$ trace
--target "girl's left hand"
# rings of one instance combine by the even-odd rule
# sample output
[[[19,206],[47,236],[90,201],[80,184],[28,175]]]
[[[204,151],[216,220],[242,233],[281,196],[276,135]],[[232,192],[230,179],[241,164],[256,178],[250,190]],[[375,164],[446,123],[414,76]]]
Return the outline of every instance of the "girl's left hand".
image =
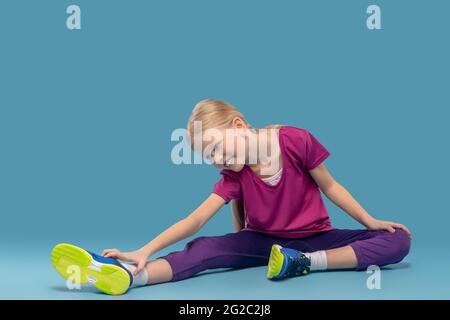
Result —
[[[397,223],[389,221],[385,221],[374,219],[368,223],[367,228],[370,230],[385,230],[389,232],[394,233],[396,228],[397,229],[401,229],[408,233],[411,239],[412,237],[411,233],[407,227],[399,223]]]
[[[136,268],[133,273],[136,275],[141,271],[142,271],[146,264],[148,258],[148,254],[141,250],[137,250],[132,252],[121,252],[120,250],[116,249],[106,249],[102,251],[102,256],[109,258],[113,258],[122,260],[125,262],[135,262],[136,264]]]

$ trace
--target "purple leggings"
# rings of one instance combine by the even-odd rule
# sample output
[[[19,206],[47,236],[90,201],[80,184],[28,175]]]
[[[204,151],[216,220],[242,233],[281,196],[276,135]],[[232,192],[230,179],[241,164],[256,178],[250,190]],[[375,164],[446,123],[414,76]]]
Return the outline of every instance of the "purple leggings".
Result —
[[[224,268],[243,268],[267,265],[272,245],[276,244],[304,252],[311,252],[336,248],[351,245],[356,255],[358,264],[356,270],[364,270],[370,265],[382,266],[399,262],[408,254],[410,247],[410,239],[408,233],[398,228],[394,234],[384,231],[354,230],[335,229],[330,231],[326,231],[306,238],[297,239],[281,238],[253,231],[243,231],[217,236],[198,237],[187,243],[183,250],[167,254],[169,255],[158,257],[167,260],[173,271],[172,281],[177,281],[185,279],[207,269]]]

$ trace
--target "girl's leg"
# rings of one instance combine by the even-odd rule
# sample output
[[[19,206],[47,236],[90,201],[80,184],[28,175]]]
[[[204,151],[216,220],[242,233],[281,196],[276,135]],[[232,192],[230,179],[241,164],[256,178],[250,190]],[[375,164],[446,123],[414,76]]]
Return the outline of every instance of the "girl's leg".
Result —
[[[327,259],[327,270],[336,269],[353,269],[357,267],[358,261],[355,253],[351,246],[346,246],[338,248],[325,251]]]
[[[399,262],[409,253],[410,239],[408,234],[398,228],[394,234],[386,231],[350,230],[335,229],[305,239],[285,239],[277,238],[251,231],[243,231],[227,234],[223,236],[199,237],[189,242],[182,251],[174,252],[147,263],[146,267],[148,274],[148,284],[153,284],[171,281],[176,281],[188,278],[204,270],[218,268],[240,268],[267,265],[272,244],[278,244],[304,252],[312,252],[324,249],[327,257],[327,269],[351,269],[364,270],[370,265],[374,264],[380,266]]]
[[[188,278],[200,272],[208,269],[223,268],[242,268],[267,265],[272,244],[277,242],[277,238],[251,231],[239,231],[241,232],[231,233],[221,236],[199,237],[187,243],[183,250],[171,253],[148,263],[146,267],[148,272],[148,283],[151,284],[169,281],[177,281]]]
[[[159,283],[168,282],[172,280],[173,276],[172,268],[168,262],[164,259],[157,259],[148,262],[145,267],[147,271],[148,277],[147,284],[155,284]]]
[[[368,266],[373,265],[382,266],[399,262],[408,254],[410,247],[410,237],[405,231],[398,229],[393,233],[385,231],[353,230],[349,230],[335,229],[335,230],[324,232],[308,238],[289,241],[285,246],[289,247],[305,252],[312,252],[324,249],[327,257],[327,269],[350,269],[365,270]]]

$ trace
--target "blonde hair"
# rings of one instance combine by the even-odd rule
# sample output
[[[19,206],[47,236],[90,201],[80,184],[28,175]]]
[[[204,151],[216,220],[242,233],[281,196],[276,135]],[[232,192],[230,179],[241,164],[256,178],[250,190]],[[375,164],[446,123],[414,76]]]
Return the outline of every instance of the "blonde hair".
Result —
[[[239,116],[248,127],[254,129],[241,112],[234,106],[222,100],[214,99],[204,99],[196,104],[191,114],[187,123],[187,137],[190,144],[193,149],[194,125],[194,121],[201,121],[203,132],[210,128],[225,129],[231,127],[233,119]],[[266,129],[273,128],[277,128],[283,125],[279,124],[273,124],[265,127]]]

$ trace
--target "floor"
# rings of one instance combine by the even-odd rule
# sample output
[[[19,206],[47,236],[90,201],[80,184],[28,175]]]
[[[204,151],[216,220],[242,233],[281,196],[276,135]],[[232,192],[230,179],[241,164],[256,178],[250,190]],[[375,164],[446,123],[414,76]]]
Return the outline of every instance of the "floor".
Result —
[[[450,299],[450,289],[449,256],[416,248],[410,254],[402,263],[381,269],[381,288],[371,290],[367,288],[368,273],[352,271],[333,271],[312,273],[304,277],[292,278],[277,283],[265,279],[266,267],[260,267],[236,270],[220,269],[206,271],[192,278],[183,281],[136,288],[121,296],[112,297],[99,292],[93,287],[86,286],[78,290],[68,290],[63,279],[53,269],[48,255],[49,246],[35,246],[25,253],[22,246],[15,248],[8,245],[8,251],[14,253],[0,265],[0,278],[2,290],[0,294],[0,299]]]

